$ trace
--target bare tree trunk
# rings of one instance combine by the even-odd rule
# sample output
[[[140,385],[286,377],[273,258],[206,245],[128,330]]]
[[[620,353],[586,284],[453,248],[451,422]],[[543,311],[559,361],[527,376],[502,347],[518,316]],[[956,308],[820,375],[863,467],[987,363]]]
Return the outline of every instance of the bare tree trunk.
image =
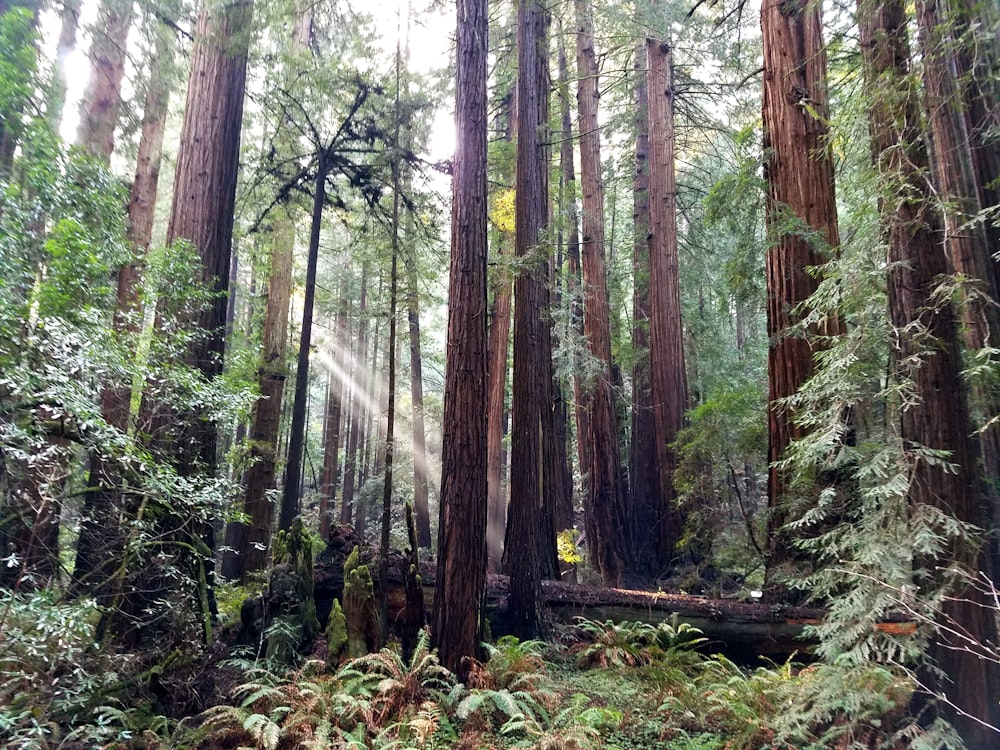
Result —
[[[309,384],[309,357],[312,339],[312,329],[318,256],[329,161],[328,155],[322,148],[318,154],[314,190],[314,197],[304,294],[294,398],[290,428],[289,445],[284,488],[280,510],[279,529],[287,531],[300,509],[301,485]]]
[[[483,639],[486,560],[486,524],[487,482],[483,469],[487,460],[486,412],[487,408],[487,239],[486,232],[487,202],[486,86],[487,74],[488,5],[487,0],[457,0],[456,149],[454,164],[449,294],[448,349],[446,372],[437,579],[443,595],[435,597],[432,635],[443,665],[462,676],[466,675]]]
[[[627,571],[626,524],[623,488],[624,484],[618,444],[618,426],[613,384],[609,305],[605,256],[604,202],[601,176],[600,135],[598,120],[598,72],[593,30],[592,8],[588,0],[576,0],[577,36],[578,104],[583,205],[582,259],[584,314],[584,331],[590,357],[597,366],[586,384],[589,413],[589,433],[579,438],[589,442],[588,510],[593,514],[595,537],[587,540],[595,549],[598,569],[606,586],[621,586]]]
[[[506,494],[503,490],[503,442],[507,385],[509,370],[509,346],[511,317],[512,283],[506,271],[500,271],[496,277],[489,330],[488,393],[487,428],[488,432],[487,465],[488,487],[487,537],[488,561],[491,572],[499,572],[502,565],[503,549],[506,515]],[[508,238],[505,233],[500,240],[501,256],[507,255],[504,251]]]
[[[673,94],[672,54],[667,42],[651,39],[647,41],[649,125],[649,200],[650,210],[649,279],[650,301],[650,368],[654,421],[659,503],[656,515],[657,554],[655,572],[662,573],[671,565],[683,526],[683,518],[676,504],[673,477],[677,459],[672,445],[683,424],[687,401],[680,302],[676,217],[676,187],[674,170]]]
[[[540,598],[543,497],[546,467],[543,446],[543,411],[550,407],[545,400],[544,376],[548,371],[545,365],[545,285],[549,274],[542,234],[547,222],[547,139],[544,134],[548,121],[548,91],[547,48],[548,12],[535,0],[518,1],[517,41],[518,57],[517,90],[517,146],[515,212],[515,255],[524,264],[514,286],[514,349],[511,454],[511,492],[504,550],[504,567],[511,579],[508,613],[509,625],[514,635],[522,639],[535,637],[544,630]]]
[[[346,274],[341,282],[336,323],[334,366],[329,375],[329,382],[324,441],[323,485],[321,493],[320,516],[320,534],[322,539],[328,539],[340,476],[339,455],[344,422],[346,392],[345,388],[346,364],[344,349],[347,345],[347,332],[348,280]]]
[[[420,334],[418,283],[416,266],[413,256],[414,249],[411,247],[409,252],[403,254],[408,287],[408,307],[407,311],[410,355],[413,457],[414,479],[414,512],[417,541],[419,546],[428,549],[432,546],[429,510],[428,469],[424,415],[422,364]]]
[[[813,343],[797,328],[800,318],[795,311],[818,287],[818,280],[805,269],[823,263],[829,250],[839,245],[832,159],[830,155],[826,82],[826,52],[822,40],[821,3],[799,0],[782,3],[764,3],[761,18],[764,46],[764,153],[769,155],[766,161],[768,250],[766,255],[768,332],[771,342],[769,353],[769,552],[766,570],[769,590],[794,559],[791,541],[783,527],[789,519],[783,504],[787,481],[776,465],[792,440],[804,435],[782,400],[796,393],[813,372]]]
[[[118,122],[121,106],[121,89],[127,52],[127,39],[133,16],[134,0],[102,0],[98,10],[97,20],[91,30],[92,40],[90,52],[91,76],[81,102],[80,119],[77,134],[78,143],[106,162],[110,159],[114,146],[114,132]]]
[[[633,355],[631,447],[629,477],[632,496],[630,507],[631,545],[637,570],[641,575],[654,576],[659,572],[657,521],[662,502],[656,462],[648,459],[656,453],[656,435],[654,419],[650,364],[650,294],[649,277],[650,221],[648,145],[649,119],[646,46],[643,42],[636,45],[635,55],[636,117],[636,161],[634,182],[633,317],[632,341]]]
[[[351,371],[351,414],[349,422],[342,497],[341,516],[341,524],[351,524],[354,519],[354,502],[359,446],[367,399],[365,371],[366,367],[365,361],[367,346],[367,263],[362,268],[360,299],[358,311],[360,316]]]
[[[863,0],[859,5],[859,25],[869,90],[874,94],[870,117],[876,166],[892,195],[881,203],[889,249],[889,302],[891,322],[899,335],[900,351],[895,354],[899,377],[910,379],[915,397],[903,409],[901,428],[904,444],[918,448],[912,458],[908,500],[916,512],[930,506],[963,523],[983,523],[976,477],[975,449],[970,437],[969,418],[962,378],[957,326],[950,306],[932,303],[939,277],[947,272],[941,223],[924,176],[929,161],[920,136],[920,115],[908,63],[909,55],[905,12],[900,0]],[[949,628],[957,626],[979,644],[995,644],[997,634],[991,608],[978,588],[961,580],[941,606],[941,626],[930,647],[930,656],[947,679],[940,680],[931,668],[920,673],[924,691],[942,691],[949,703],[937,706],[958,731],[969,748],[986,748],[996,744],[997,732],[980,722],[1000,727],[1000,710],[995,699],[1000,689],[1000,669],[994,660],[975,653],[966,639]],[[924,574],[936,578],[956,561],[974,574],[979,568],[978,554],[969,549],[947,549],[944,558],[920,560]],[[948,464],[928,460],[919,452],[928,449],[947,452]],[[924,710],[927,694],[918,690],[913,703],[916,710]],[[930,347],[922,336],[932,336]]]

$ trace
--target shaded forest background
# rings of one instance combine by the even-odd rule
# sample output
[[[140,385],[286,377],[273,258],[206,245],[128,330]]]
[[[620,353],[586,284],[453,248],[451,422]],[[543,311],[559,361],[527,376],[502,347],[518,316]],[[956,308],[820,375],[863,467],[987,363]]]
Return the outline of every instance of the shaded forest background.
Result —
[[[653,628],[587,621],[568,637],[546,611],[545,580],[766,604],[783,623],[785,607],[808,605],[819,613],[808,626],[811,695],[783,696],[805,713],[797,729],[746,741],[820,747],[993,747],[1000,729],[997,575],[1000,564],[1000,431],[995,331],[1000,331],[1000,13],[990,0],[866,0],[824,8],[814,2],[610,4],[588,0],[363,8],[340,2],[0,0],[0,644],[4,644],[0,739],[14,747],[101,746],[134,707],[121,695],[219,661],[241,643],[250,663],[299,667],[318,647],[329,668],[328,697],[351,694],[352,669],[407,673],[426,687],[517,692],[483,664],[542,668],[540,641],[593,640],[577,664],[696,667],[684,657],[703,641],[675,620]],[[146,709],[173,720],[198,714],[201,728],[232,721],[218,689],[190,685],[197,699],[150,700]],[[422,747],[457,746],[478,709],[456,698],[420,744],[400,729],[392,739]],[[508,730],[515,738],[562,732],[555,746],[588,746],[601,732],[572,737],[553,719]],[[370,746],[343,723],[330,746]],[[656,710],[696,712],[674,693]],[[886,700],[852,712],[852,701],[867,691]],[[453,742],[436,733],[444,715],[459,728]],[[760,709],[770,732],[780,710]]]

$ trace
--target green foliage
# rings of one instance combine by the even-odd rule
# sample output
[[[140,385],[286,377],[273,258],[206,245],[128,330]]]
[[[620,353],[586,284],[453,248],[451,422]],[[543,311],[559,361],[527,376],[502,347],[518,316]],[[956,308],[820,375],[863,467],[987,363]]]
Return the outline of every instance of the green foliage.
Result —
[[[334,600],[325,633],[327,644],[327,660],[328,666],[335,666],[338,662],[348,641],[346,618],[339,600]]]

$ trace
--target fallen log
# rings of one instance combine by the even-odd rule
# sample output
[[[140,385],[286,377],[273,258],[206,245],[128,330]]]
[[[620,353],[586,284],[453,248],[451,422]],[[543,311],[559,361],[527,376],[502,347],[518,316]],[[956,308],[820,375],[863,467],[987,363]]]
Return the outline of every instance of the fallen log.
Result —
[[[605,588],[554,581],[542,581],[543,604],[558,621],[571,622],[578,617],[600,621],[640,621],[655,624],[674,619],[698,627],[709,641],[708,648],[744,664],[758,665],[762,656],[781,663],[795,653],[796,660],[810,660],[817,642],[807,635],[806,626],[820,623],[826,614],[823,609],[647,591]],[[334,555],[317,560],[316,581],[317,609],[322,623],[330,609],[332,597],[341,595],[342,567],[339,576]],[[390,563],[386,593],[390,623],[404,620],[406,601],[402,574],[409,562],[403,555],[393,555]],[[503,634],[503,615],[509,590],[509,578],[501,575],[489,575],[487,581],[487,606],[494,635]],[[436,570],[433,562],[421,561],[420,568],[426,611],[432,611]],[[890,632],[911,632],[913,624],[900,616],[888,618],[880,627]],[[343,543],[339,549],[345,550],[350,547]]]

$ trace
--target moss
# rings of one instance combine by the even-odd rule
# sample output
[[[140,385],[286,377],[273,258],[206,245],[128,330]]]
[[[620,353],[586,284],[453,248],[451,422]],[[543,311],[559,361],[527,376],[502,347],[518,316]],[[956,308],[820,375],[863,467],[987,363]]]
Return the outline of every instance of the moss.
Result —
[[[347,657],[354,658],[370,653],[376,648],[378,632],[373,582],[368,566],[360,564],[360,550],[356,546],[345,562],[344,581],[343,610],[346,618],[347,640]]]
[[[338,663],[348,641],[347,624],[344,612],[338,600],[334,600],[325,633],[328,648],[327,657],[327,664],[332,667]]]

